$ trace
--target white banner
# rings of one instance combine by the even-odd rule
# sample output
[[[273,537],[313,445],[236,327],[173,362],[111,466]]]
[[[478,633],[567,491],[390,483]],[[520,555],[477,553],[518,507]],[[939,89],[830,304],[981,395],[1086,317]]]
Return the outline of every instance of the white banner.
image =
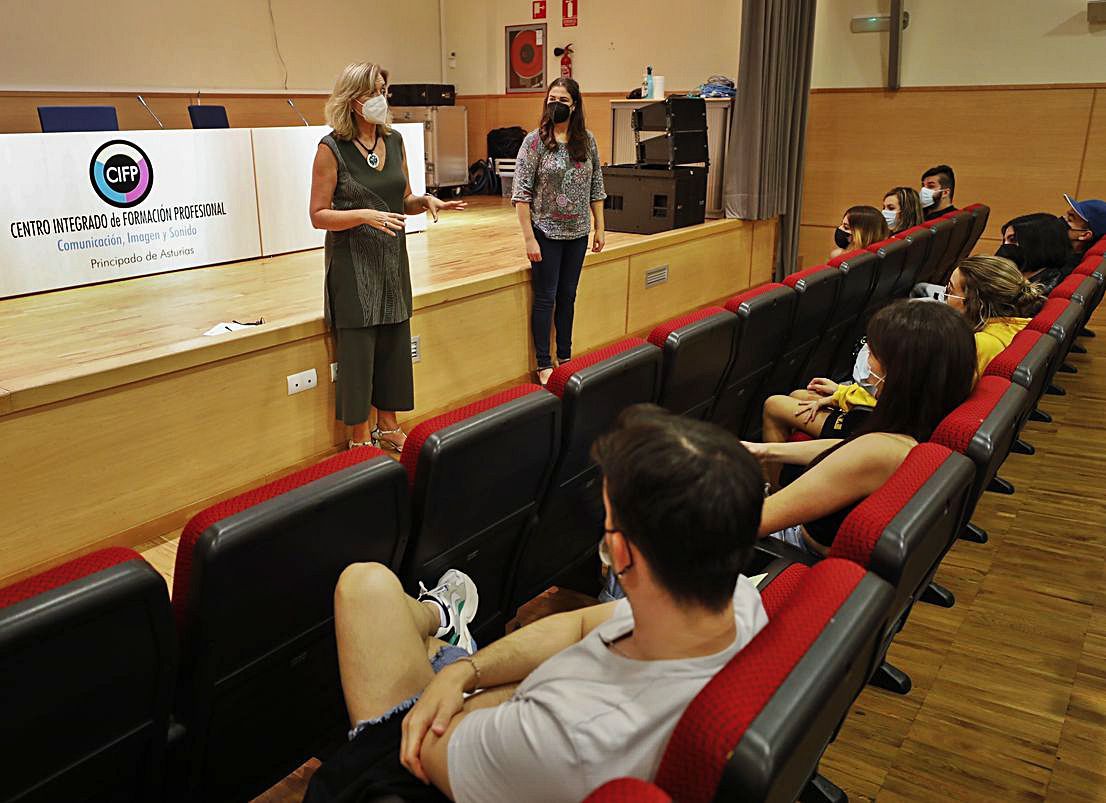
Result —
[[[9,296],[251,258],[260,256],[256,187],[249,129],[145,131],[85,133],[20,134],[0,136],[0,172],[5,178],[0,203],[0,298]]]
[[[267,256],[323,246],[325,232],[312,227],[309,215],[309,200],[312,164],[320,141],[330,130],[329,126],[252,128],[262,251]],[[422,123],[405,123],[392,126],[402,135],[407,157],[409,176],[413,194],[420,195],[425,192],[424,130]],[[407,233],[423,231],[427,228],[426,214],[408,216],[406,224]]]

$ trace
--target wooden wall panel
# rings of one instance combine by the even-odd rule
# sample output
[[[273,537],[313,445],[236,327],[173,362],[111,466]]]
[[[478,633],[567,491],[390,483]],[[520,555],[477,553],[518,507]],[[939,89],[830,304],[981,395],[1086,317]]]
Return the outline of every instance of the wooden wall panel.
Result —
[[[1082,173],[1078,188],[1077,197],[1081,199],[1088,198],[1106,199],[1106,89],[1097,89],[1087,139]],[[1060,206],[1064,205],[1061,199]]]
[[[1021,213],[1060,210],[1063,192],[1072,192],[1079,179],[1095,89],[1088,88],[919,89],[896,92],[858,90],[811,93],[807,132],[802,223],[806,225],[836,226],[844,209],[855,204],[880,205],[884,191],[898,184],[916,186],[924,169],[935,164],[949,163],[957,172],[956,204],[983,202],[993,209],[986,236],[997,239],[1000,223]],[[1096,164],[1106,164],[1105,158],[1095,154]]]
[[[778,249],[779,219],[775,218],[768,220],[762,220],[754,221],[752,253],[750,269],[749,286],[754,287],[763,283],[772,281],[776,254]]]

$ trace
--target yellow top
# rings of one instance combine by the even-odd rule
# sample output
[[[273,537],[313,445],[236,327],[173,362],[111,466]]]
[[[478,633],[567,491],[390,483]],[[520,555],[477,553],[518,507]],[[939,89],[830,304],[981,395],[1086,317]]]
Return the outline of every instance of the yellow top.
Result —
[[[981,376],[991,361],[1009,345],[1015,335],[1026,327],[1031,320],[1027,318],[997,318],[988,320],[983,329],[974,334],[977,354],[977,365],[976,380]]]
[[[854,407],[859,406],[875,407],[877,401],[861,384],[842,384],[832,395],[833,405],[843,412],[847,412]]]

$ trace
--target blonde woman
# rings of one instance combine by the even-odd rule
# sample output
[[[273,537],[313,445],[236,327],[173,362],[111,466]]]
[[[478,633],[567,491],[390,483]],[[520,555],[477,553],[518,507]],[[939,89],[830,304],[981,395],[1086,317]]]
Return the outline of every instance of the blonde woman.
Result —
[[[1016,334],[1026,327],[1031,317],[1039,311],[1045,300],[1041,285],[1029,281],[1011,260],[995,256],[972,256],[961,261],[951,275],[941,299],[964,315],[975,334],[977,357],[977,377],[983,373],[990,361],[1008,346]]]
[[[881,211],[871,206],[851,206],[844,215],[841,226],[834,231],[835,247],[830,253],[829,259],[833,259],[844,253],[865,248],[888,237],[889,229]]]
[[[429,212],[435,221],[442,210],[464,209],[464,202],[444,202],[430,195],[412,195],[402,137],[390,128],[386,90],[389,73],[377,64],[361,63],[345,67],[325,105],[326,119],[333,131],[321,140],[314,160],[309,211],[313,227],[325,230],[325,316],[336,343],[338,374],[336,382],[336,418],[351,428],[349,448],[371,444],[391,451],[401,451],[405,438],[395,413],[414,408],[413,380],[410,350],[411,282],[405,240],[405,215]],[[369,432],[371,408],[377,410],[376,427]]]

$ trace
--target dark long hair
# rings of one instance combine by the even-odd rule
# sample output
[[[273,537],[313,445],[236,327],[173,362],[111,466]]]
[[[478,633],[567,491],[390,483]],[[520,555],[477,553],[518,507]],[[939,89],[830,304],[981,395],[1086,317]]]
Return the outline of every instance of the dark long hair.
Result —
[[[974,336],[963,315],[946,305],[923,299],[897,301],[881,309],[870,319],[867,329],[867,343],[885,371],[884,383],[877,404],[853,437],[870,432],[880,432],[907,435],[920,442],[928,440],[936,426],[955,408],[967,399],[973,387],[977,360]]]
[[[870,206],[860,205],[851,207],[847,210],[845,215],[849,223],[851,238],[849,250],[863,249],[875,243],[886,239],[889,235],[889,230],[880,210]]]
[[[540,139],[549,151],[556,150],[557,146],[554,130],[554,123],[549,112],[549,92],[556,87],[563,87],[569,94],[575,107],[569,120],[567,148],[572,159],[577,162],[586,162],[589,157],[589,148],[583,102],[578,82],[571,78],[561,77],[551,82],[547,89],[539,129]]]
[[[912,187],[899,186],[891,189],[885,193],[884,198],[895,196],[900,208],[895,227],[891,233],[899,233],[924,222],[924,213],[922,208],[918,191]]]
[[[1026,275],[1048,268],[1064,267],[1074,253],[1065,223],[1054,215],[1037,213],[1029,219],[1013,222],[1013,227],[1018,245],[1025,261],[1019,267]]]

